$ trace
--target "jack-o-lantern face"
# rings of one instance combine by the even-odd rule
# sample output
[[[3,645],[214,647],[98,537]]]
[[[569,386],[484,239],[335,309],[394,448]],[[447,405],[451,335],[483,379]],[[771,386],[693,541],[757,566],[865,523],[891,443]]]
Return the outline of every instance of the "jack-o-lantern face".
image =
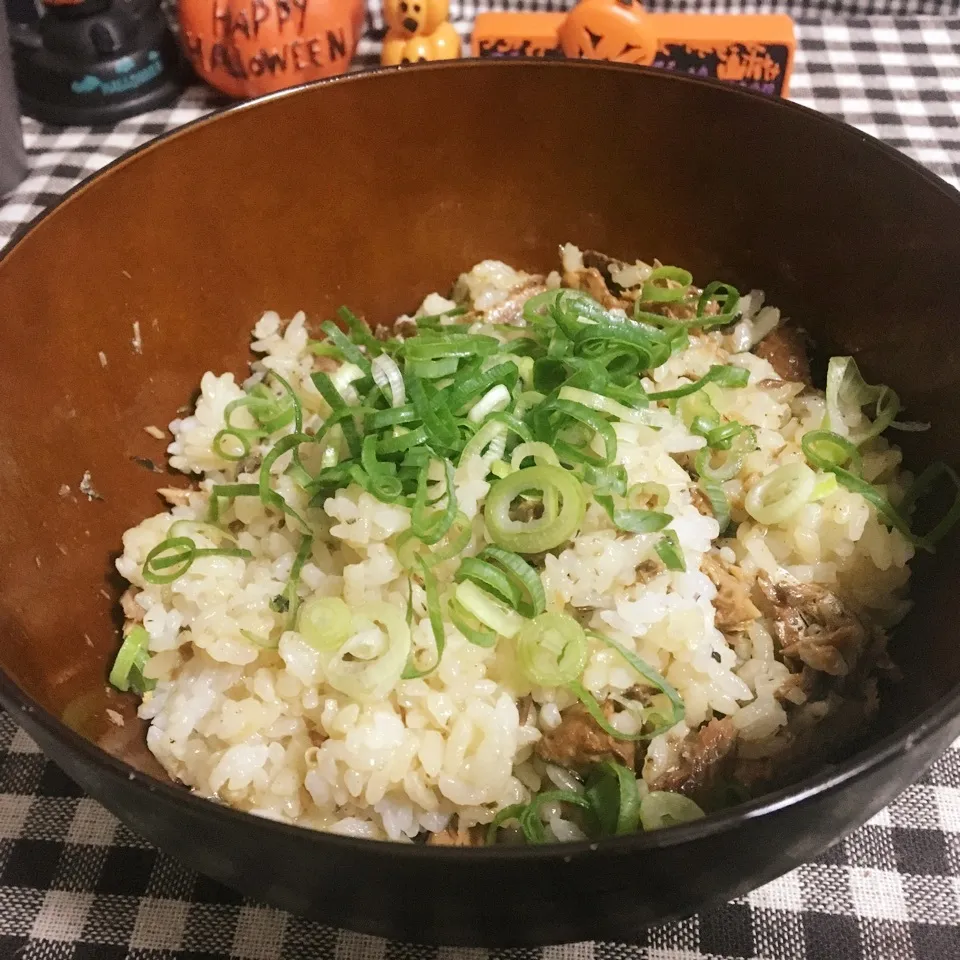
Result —
[[[430,35],[447,19],[449,12],[449,0],[383,0],[383,16],[389,32],[395,35],[411,37],[419,35]]]
[[[564,54],[568,57],[598,59],[642,65],[652,64],[656,50],[656,38],[647,25],[642,4],[634,0],[581,0],[559,28],[559,38]]]
[[[182,42],[188,58],[199,75],[213,86],[234,97],[252,97],[324,77],[345,72],[356,49],[364,17],[364,0],[180,0],[178,8]]]

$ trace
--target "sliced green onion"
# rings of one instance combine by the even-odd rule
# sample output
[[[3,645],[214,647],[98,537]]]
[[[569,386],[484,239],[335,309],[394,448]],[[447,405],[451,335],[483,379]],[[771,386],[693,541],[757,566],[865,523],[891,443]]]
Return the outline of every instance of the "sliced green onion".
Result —
[[[366,416],[364,422],[365,428],[370,431],[379,431],[386,427],[419,422],[418,415],[411,404],[401,406],[373,412]]]
[[[523,554],[537,553],[555,548],[572,537],[581,524],[585,508],[585,497],[581,485],[573,475],[560,467],[538,466],[517,471],[491,485],[485,504],[484,517],[488,539],[500,547]],[[512,504],[518,496],[538,490],[546,496],[549,492],[561,502],[556,515],[548,515],[546,509],[542,517],[525,522],[511,520],[509,513]]]
[[[533,374],[533,383],[536,391],[549,394],[560,388],[567,378],[568,372],[562,360],[551,356],[537,358],[534,363]]]
[[[756,434],[753,428],[745,427],[736,434],[727,450],[720,451],[723,455],[718,466],[713,461],[714,451],[708,446],[698,451],[694,461],[695,468],[700,477],[717,482],[724,482],[736,476],[742,468],[744,456],[757,448]]]
[[[302,433],[303,429],[303,425],[302,406],[296,393],[290,383],[283,377],[274,370],[270,370],[267,375],[276,380],[281,386],[289,399],[293,414],[294,430],[297,433]]]
[[[478,456],[488,462],[500,459],[506,449],[506,443],[507,427],[502,423],[490,420],[486,423],[474,434],[464,447],[460,455],[460,463],[464,463],[471,458]]]
[[[729,450],[736,438],[747,430],[752,429],[737,421],[731,421],[720,426],[713,427],[703,434],[707,440],[708,447],[717,450]]]
[[[648,395],[651,400],[679,399],[695,393],[710,383],[715,383],[722,387],[739,388],[746,386],[749,381],[749,371],[743,368],[730,365],[713,365],[702,378],[690,384],[670,390],[655,392]]]
[[[769,474],[759,479],[751,488],[745,498],[744,505],[747,512],[763,525],[770,525],[781,523],[796,514],[810,499],[816,484],[816,475],[804,462],[794,462],[782,465]]]
[[[802,449],[810,462],[820,469],[828,470],[832,468],[849,466],[854,473],[859,474],[862,468],[862,458],[856,445],[846,438],[827,430],[808,431],[801,440]]]
[[[371,356],[376,357],[382,352],[383,346],[372,334],[367,324],[354,315],[346,306],[341,306],[337,311],[338,315],[347,327],[354,338],[362,344]]]
[[[259,431],[243,430],[235,428],[224,428],[216,433],[211,443],[211,448],[216,455],[227,461],[238,462],[243,460],[250,456],[253,441],[259,437]],[[224,447],[224,441],[229,439],[239,444],[239,450],[229,450]]]
[[[155,585],[166,585],[185,575],[197,558],[213,556],[235,557],[245,559],[252,559],[252,553],[246,550],[231,548],[197,548],[194,540],[189,537],[169,537],[156,546],[148,553],[142,568],[142,575],[145,581]]]
[[[499,564],[525,595],[526,600],[521,602],[518,609],[525,616],[536,616],[543,613],[546,607],[546,598],[540,577],[536,570],[516,554],[495,546],[487,546],[479,556],[479,559]]]
[[[525,621],[519,614],[471,581],[463,581],[457,585],[454,596],[461,608],[494,633],[510,639],[520,631]]]
[[[384,649],[370,657],[352,639],[340,646],[325,666],[326,682],[336,690],[363,703],[376,703],[386,698],[400,680],[407,664],[411,646],[410,630],[403,615],[395,605],[385,602],[366,603],[354,618],[354,627],[360,627],[364,622],[381,627],[386,636],[386,644]]]
[[[297,629],[306,643],[320,652],[329,652],[339,649],[355,631],[352,613],[346,603],[340,597],[313,597],[302,604],[299,613]]]
[[[449,530],[457,515],[457,502],[455,490],[454,469],[449,460],[442,460],[446,486],[442,498],[446,501],[442,509],[429,509],[427,501],[427,488],[430,462],[424,464],[419,470],[416,493],[411,514],[411,529],[416,537],[425,544],[432,545],[438,542]]]
[[[648,303],[656,302],[667,303],[681,301],[687,297],[693,277],[688,271],[672,266],[663,266],[654,270],[643,284],[641,290],[640,301]],[[673,288],[657,285],[657,280],[664,280],[673,281],[680,284],[681,288]]]
[[[521,420],[516,416],[506,411],[500,411],[490,414],[489,421],[500,423],[507,427],[508,431],[514,434],[523,442],[529,442],[534,439],[529,427]]]
[[[441,326],[440,321],[445,318],[451,318],[463,315],[468,312],[467,307],[460,305],[437,314],[426,315],[415,317],[414,321],[419,329],[432,329]]]
[[[602,834],[607,836],[635,834],[639,826],[641,797],[636,777],[633,772],[620,764],[607,761],[596,766],[589,776],[586,784],[585,793],[600,826]]]
[[[485,648],[493,647],[497,641],[497,633],[489,629],[474,616],[463,608],[455,598],[448,603],[448,614],[452,623],[470,643]]]
[[[488,826],[486,834],[486,845],[493,845],[496,841],[498,832],[504,825],[512,820],[519,821],[520,816],[526,808],[527,804],[520,803],[507,806],[498,811]]]
[[[298,432],[302,427],[302,411],[298,397],[287,381],[274,372],[267,372],[280,382],[290,402],[285,406],[281,406],[277,398],[261,383],[254,386],[247,395],[232,401],[224,409],[224,419],[225,427],[214,436],[211,446],[216,454],[229,461],[240,461],[249,456],[254,442],[283,428],[295,420]],[[259,424],[259,428],[250,429],[237,427],[232,421],[233,412],[241,408],[247,408]],[[239,450],[229,450],[224,447],[224,440],[229,438],[240,444]]]
[[[150,638],[145,628],[137,624],[128,631],[119,650],[109,675],[109,683],[123,692],[131,690],[140,695],[154,688],[155,681],[143,677],[143,670],[149,658],[148,647]]]
[[[567,386],[562,386],[559,391],[559,399],[573,401],[596,411],[616,417],[622,421],[648,425],[651,416],[645,410],[630,408],[616,400],[598,393]]]
[[[835,492],[839,486],[836,476],[832,473],[817,472],[816,477],[816,482],[813,490],[810,496],[810,501],[822,501]]]
[[[339,422],[352,457],[359,458],[360,454],[360,440],[353,417],[342,412],[350,410],[341,393],[327,374],[322,372],[311,373],[311,379],[315,386],[334,414],[341,414]]]
[[[422,380],[441,380],[455,374],[459,368],[460,360],[456,357],[447,357],[434,360],[408,360],[405,364],[405,369],[408,376],[416,377]]]
[[[826,384],[826,411],[823,428],[848,437],[850,441],[859,447],[888,428],[895,425],[894,421],[901,407],[898,395],[886,385],[870,385],[865,382],[853,357],[833,357],[829,360]],[[873,420],[866,429],[851,433],[846,425],[846,416],[851,413],[861,414],[864,407],[873,404],[874,408]],[[907,425],[909,429],[923,428],[923,424]]]
[[[738,318],[740,313],[739,308],[740,294],[733,286],[717,281],[712,281],[703,291],[698,301],[696,311],[696,317],[689,326],[704,329],[716,326],[728,325]],[[709,317],[705,312],[710,302],[716,302],[721,308],[720,313]]]
[[[590,810],[590,802],[585,796],[566,790],[557,790],[542,793],[534,797],[519,816],[519,822],[525,838],[529,844],[541,844],[547,842],[546,832],[541,817],[542,806],[553,803],[566,803]]]
[[[381,392],[393,408],[403,407],[406,401],[406,392],[402,374],[395,360],[387,354],[375,357],[371,364],[371,371],[374,381]]]
[[[688,428],[692,430],[695,424],[707,426],[711,429],[715,428],[720,422],[720,415],[714,407],[706,390],[700,390],[675,400],[672,408]],[[692,432],[702,432],[696,430]]]
[[[663,791],[651,791],[640,801],[640,822],[646,832],[696,820],[704,817],[704,811],[692,800],[682,794]]]
[[[517,654],[518,660],[528,679],[537,686],[550,687],[568,684],[579,678],[587,661],[587,639],[583,628],[571,617],[566,614],[551,611],[543,613],[525,624],[516,636]]]
[[[427,443],[427,430],[422,426],[406,432],[399,432],[404,428],[397,428],[398,432],[393,437],[383,436],[379,439],[377,450],[379,454],[389,455],[403,452]]]
[[[474,403],[483,395],[493,388],[503,386],[509,391],[513,389],[518,377],[518,366],[512,361],[506,361],[495,365],[482,372],[472,371],[456,380],[446,400],[449,409],[454,412],[458,412],[466,406]]]
[[[610,322],[612,315],[591,296],[583,291],[564,288],[560,290],[554,305],[554,309],[558,315],[562,314],[567,318],[587,321],[593,323]]]
[[[451,410],[443,404],[436,402],[436,397],[427,393],[422,380],[416,377],[407,376],[407,391],[426,432],[428,442],[435,448],[456,448],[458,444],[458,434]]]
[[[655,550],[668,570],[682,572],[686,570],[686,565],[676,532],[672,530],[668,530],[655,546]]]
[[[419,562],[417,557],[421,557],[431,567],[462,554],[472,538],[472,523],[463,513],[458,513],[449,529],[430,550],[422,551],[425,546],[410,529],[402,532],[397,538],[395,550],[397,557],[404,569],[409,571],[417,569]]]
[[[523,466],[523,461],[528,458],[533,458],[536,465],[546,465],[559,466],[560,462],[552,448],[549,444],[539,441],[519,443],[512,451],[510,463],[514,470],[520,470]]]
[[[504,410],[509,406],[512,400],[510,392],[504,384],[497,384],[479,399],[468,411],[467,417],[471,422],[480,423],[486,419],[490,414]]]
[[[627,492],[627,482],[628,478],[626,468],[621,464],[616,464],[600,467],[585,463],[582,468],[582,479],[593,488],[594,495],[619,496],[625,496]]]
[[[400,481],[395,475],[395,464],[387,462],[381,462],[377,459],[376,436],[369,434],[364,438],[361,448],[361,462],[369,483],[369,491],[382,502],[390,503],[398,500],[402,494],[402,485]]]
[[[525,416],[528,411],[546,399],[545,395],[535,390],[526,390],[518,395],[515,408],[515,412],[518,417]],[[526,439],[532,439],[532,435]]]
[[[541,435],[540,439],[550,443],[562,459],[571,459],[575,462],[591,462],[602,465],[612,464],[616,456],[617,444],[616,434],[611,424],[595,411],[580,403],[568,400],[557,399],[544,402],[535,412]],[[587,443],[579,447],[574,447],[563,439],[568,419],[581,424],[594,432],[603,441],[604,453],[598,456],[589,452]]]
[[[371,376],[371,362],[363,353],[358,346],[331,321],[326,321],[320,325],[320,329],[326,334],[329,341],[338,348],[345,360],[360,368],[366,376]]]
[[[731,515],[729,501],[723,488],[719,481],[706,477],[700,477],[697,485],[709,501],[712,512],[719,525],[719,535],[723,536],[729,526]]]
[[[594,499],[604,508],[614,525],[624,531],[639,534],[659,531],[669,525],[673,518],[668,514],[658,511],[634,509],[623,509],[616,507],[612,497],[600,494],[595,494]]]
[[[490,591],[513,609],[517,609],[522,599],[522,592],[520,587],[500,569],[492,564],[475,557],[468,557],[463,559],[455,575],[455,582],[459,583],[468,580],[474,583],[483,589]]]
[[[610,724],[595,697],[578,680],[567,684],[568,689],[582,702],[597,725],[615,739],[634,741],[649,740],[669,730],[685,717],[685,707],[677,691],[666,679],[639,657],[606,635],[591,631],[587,634],[592,638],[615,650],[645,681],[665,695],[672,708],[672,715],[666,718],[651,731],[632,734],[625,734]]]
[[[629,509],[640,509],[646,506],[657,511],[662,511],[670,501],[670,492],[668,487],[662,483],[651,481],[644,481],[632,485],[626,492],[626,499]]]
[[[304,535],[301,539],[283,596],[287,603],[285,610],[289,612],[291,627],[296,621],[296,617],[299,605],[299,598],[298,589],[302,570],[311,553],[314,538],[310,535]]]
[[[583,357],[611,361],[616,357],[622,364],[625,357],[631,357],[629,368],[636,372],[643,371],[662,364],[671,354],[671,345],[656,328],[644,329],[638,324],[619,323],[585,326],[577,339],[577,349]]]
[[[279,439],[265,455],[260,465],[258,486],[260,499],[264,506],[274,508],[297,520],[305,531],[310,532],[310,527],[306,520],[289,505],[284,498],[271,487],[271,469],[276,460],[289,451],[295,451],[297,447],[303,444],[314,442],[314,437],[301,433],[294,433]]]
[[[809,431],[801,440],[801,447],[810,464],[816,468],[835,475],[838,482],[847,489],[864,497],[889,524],[900,532],[912,542],[928,550],[932,550],[932,542],[913,535],[906,520],[875,487],[841,465],[853,459],[854,470],[859,470],[860,464],[859,452],[851,442],[829,431]]]
[[[428,616],[435,643],[435,657],[432,664],[426,667],[420,668],[411,660],[406,667],[402,675],[402,679],[416,679],[421,678],[429,674],[439,666],[445,647],[445,633],[436,578],[431,568],[422,556],[417,558],[419,562],[420,572],[424,582]]]
[[[402,349],[406,360],[433,360],[446,357],[468,358],[490,356],[500,348],[500,342],[495,338],[483,335],[458,334],[446,329],[441,332],[425,331],[418,336],[405,341]]]
[[[208,510],[208,522],[215,524],[219,522],[220,514],[220,500],[226,500],[231,501],[240,497],[259,498],[259,484],[247,483],[213,485],[211,489]]]

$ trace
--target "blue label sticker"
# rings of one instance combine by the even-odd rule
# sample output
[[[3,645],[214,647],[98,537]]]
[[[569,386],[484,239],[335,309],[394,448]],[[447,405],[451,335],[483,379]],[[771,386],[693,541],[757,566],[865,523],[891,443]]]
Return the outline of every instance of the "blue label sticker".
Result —
[[[91,93],[99,88],[100,84],[99,79],[95,76],[87,74],[80,80],[72,82],[71,88],[74,93],[81,94]]]
[[[99,92],[106,96],[136,89],[154,80],[163,72],[163,61],[158,51],[152,50],[147,55],[148,64],[136,70],[136,61],[130,57],[121,58],[113,67],[113,72],[117,75],[116,79],[105,80],[92,74],[87,75],[71,83],[71,91],[79,95],[88,95]]]

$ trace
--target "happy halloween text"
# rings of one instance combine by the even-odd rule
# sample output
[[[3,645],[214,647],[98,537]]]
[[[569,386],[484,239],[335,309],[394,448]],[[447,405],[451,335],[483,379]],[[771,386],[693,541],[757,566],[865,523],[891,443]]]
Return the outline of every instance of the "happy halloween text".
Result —
[[[347,42],[343,27],[323,31],[323,35],[303,37],[309,0],[251,0],[248,6],[237,9],[215,1],[212,6],[212,39],[184,30],[183,38],[187,56],[194,63],[211,71],[223,71],[235,78],[244,79],[250,76],[274,75],[320,67],[347,57]],[[291,38],[282,43],[250,49],[244,41],[258,39],[262,29],[269,30],[271,39],[289,34]]]

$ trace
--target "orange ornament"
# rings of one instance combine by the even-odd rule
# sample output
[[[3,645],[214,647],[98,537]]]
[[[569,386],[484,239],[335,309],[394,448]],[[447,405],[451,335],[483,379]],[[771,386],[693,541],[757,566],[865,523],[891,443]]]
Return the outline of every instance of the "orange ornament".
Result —
[[[217,89],[237,98],[248,98],[345,72],[354,54],[362,31],[365,12],[363,0],[180,0],[178,12],[182,43],[187,56],[199,76]]]
[[[657,37],[647,24],[643,5],[635,0],[582,0],[573,9],[557,31],[564,56],[646,65],[653,63],[657,47]]]

